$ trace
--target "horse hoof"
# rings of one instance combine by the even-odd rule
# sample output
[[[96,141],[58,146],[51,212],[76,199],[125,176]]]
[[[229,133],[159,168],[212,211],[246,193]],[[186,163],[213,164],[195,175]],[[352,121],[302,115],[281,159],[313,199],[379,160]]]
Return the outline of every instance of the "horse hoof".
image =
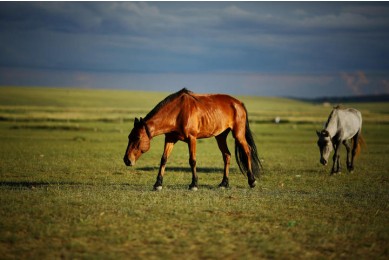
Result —
[[[249,185],[251,186],[249,187],[254,188],[256,185],[256,181],[255,181]]]
[[[229,184],[225,184],[221,183],[222,184],[219,184],[218,188],[223,189],[227,189],[229,186]]]
[[[161,191],[162,190],[162,186],[158,186],[153,188],[155,189],[153,190],[157,191]]]
[[[197,191],[199,189],[195,186],[193,187],[188,188],[192,191]]]

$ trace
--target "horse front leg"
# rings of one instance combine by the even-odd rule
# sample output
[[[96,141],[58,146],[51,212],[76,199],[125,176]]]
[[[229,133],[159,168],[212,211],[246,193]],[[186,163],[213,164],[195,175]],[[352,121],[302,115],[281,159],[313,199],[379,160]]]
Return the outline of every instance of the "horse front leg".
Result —
[[[346,148],[347,153],[347,157],[346,162],[348,171],[350,171],[351,165],[350,161],[351,149],[349,144],[347,140],[345,140],[342,142]]]
[[[356,155],[358,146],[360,144],[358,143],[359,137],[359,133],[361,132],[358,132],[353,138],[353,146],[351,154],[351,160],[350,167],[348,169],[351,173],[354,169],[354,159]]]
[[[162,156],[161,159],[159,171],[157,177],[156,183],[154,184],[153,189],[158,191],[163,189],[162,188],[163,178],[168,157],[169,157],[173,149],[174,145],[177,141],[172,139],[167,136],[165,136],[165,138],[164,151]]]
[[[189,163],[191,167],[192,175],[192,181],[189,187],[190,190],[195,191],[198,189],[198,178],[196,170],[196,137],[190,136],[189,139],[188,143],[189,151]]]
[[[340,168],[341,168],[339,157],[340,159],[339,150],[340,142],[336,142],[338,143],[334,144],[334,150],[333,161],[333,165],[332,169],[331,174],[335,174],[340,172]]]

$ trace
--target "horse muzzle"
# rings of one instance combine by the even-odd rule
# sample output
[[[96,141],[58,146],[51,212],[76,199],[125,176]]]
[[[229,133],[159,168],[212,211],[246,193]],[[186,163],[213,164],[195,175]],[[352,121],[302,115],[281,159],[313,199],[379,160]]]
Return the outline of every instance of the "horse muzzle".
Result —
[[[325,166],[326,166],[328,162],[326,162],[328,161],[323,158],[321,158],[320,161],[321,164]]]
[[[131,161],[131,159],[130,161],[126,155],[123,159],[124,162],[126,166],[134,166],[135,164],[136,163]]]

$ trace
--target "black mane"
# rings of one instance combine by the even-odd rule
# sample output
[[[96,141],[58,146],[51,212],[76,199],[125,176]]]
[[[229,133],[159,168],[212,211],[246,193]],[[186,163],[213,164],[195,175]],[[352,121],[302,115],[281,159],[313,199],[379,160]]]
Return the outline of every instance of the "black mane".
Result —
[[[183,94],[190,94],[194,93],[185,88],[184,88],[179,91],[168,96],[160,102],[148,113],[144,119],[146,121],[156,114],[163,106]]]
[[[340,105],[338,105],[332,108],[334,109],[332,110],[325,125],[326,128],[332,119],[336,110],[341,109],[345,109]]]

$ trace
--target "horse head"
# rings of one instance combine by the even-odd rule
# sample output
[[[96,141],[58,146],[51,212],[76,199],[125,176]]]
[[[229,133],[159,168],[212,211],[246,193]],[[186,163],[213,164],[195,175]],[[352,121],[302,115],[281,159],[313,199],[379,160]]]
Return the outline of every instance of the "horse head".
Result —
[[[318,138],[319,138],[317,143],[319,148],[321,157],[320,158],[320,163],[324,165],[327,165],[329,156],[331,153],[333,149],[333,146],[330,134],[329,133],[327,130],[323,130],[320,132],[316,131]]]
[[[128,137],[128,145],[124,157],[124,163],[128,166],[133,166],[141,155],[146,152],[150,149],[150,140],[151,138],[145,121],[141,118],[135,118],[134,127],[130,133]]]

